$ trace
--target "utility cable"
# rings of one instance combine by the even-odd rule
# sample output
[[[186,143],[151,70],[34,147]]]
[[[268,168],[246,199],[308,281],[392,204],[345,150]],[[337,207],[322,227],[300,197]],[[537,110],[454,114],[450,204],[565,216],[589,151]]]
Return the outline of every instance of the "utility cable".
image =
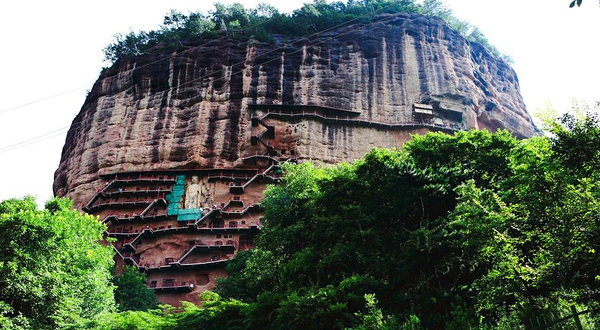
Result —
[[[19,145],[24,144],[29,142],[40,138],[63,130],[70,128],[67,126],[66,126],[50,132],[43,134],[27,140],[7,146],[0,148],[0,152],[4,151],[4,150],[19,146]]]
[[[372,12],[367,13],[356,17],[347,21],[334,26],[314,33],[307,36],[300,37],[295,40],[284,45],[270,50],[264,53],[256,55],[252,60],[283,49],[297,43],[301,41],[310,41],[310,39],[320,35],[342,27],[350,23],[368,16],[372,16],[379,12],[384,10],[390,7],[396,3],[392,2],[390,4]],[[172,87],[167,91],[171,91],[183,85],[203,79],[225,70],[225,68],[220,69],[187,82],[183,84]],[[242,60],[244,61],[236,62],[228,67],[232,68],[237,65],[247,63],[248,60]],[[368,23],[367,25],[369,25],[387,20],[390,18],[381,20]],[[269,63],[277,59],[273,59],[266,62],[255,64],[260,65],[264,64]],[[300,50],[293,52],[283,56],[299,52]],[[244,72],[243,71],[235,72],[237,73]],[[320,42],[316,44],[323,43]]]
[[[55,137],[57,135],[50,136],[40,140],[28,143],[26,142],[38,139],[56,131],[53,131],[31,139],[0,149],[0,153],[11,151],[21,147],[43,141],[49,138]],[[172,91],[178,88],[208,77],[226,69],[221,69],[216,71],[178,85],[171,87],[166,91]],[[354,32],[356,30],[351,30],[344,33],[338,34],[325,40],[320,41],[310,45],[313,46],[324,43],[325,41]],[[394,16],[388,18],[371,22],[363,25],[362,28],[378,23],[382,23],[395,18]],[[269,60],[254,64],[255,66],[262,65],[281,59],[282,58],[274,58]],[[311,37],[328,32],[332,29],[330,28],[311,35]],[[302,49],[297,49],[299,50],[284,54],[283,57],[298,53],[302,51]],[[69,131],[77,128],[82,124],[81,122],[72,125]],[[232,76],[243,72],[246,70],[242,69],[231,74]],[[255,59],[268,53],[275,51],[274,49],[270,51],[256,56]],[[248,62],[244,60],[231,65],[232,68],[235,65]],[[220,77],[213,81],[218,81],[227,77]],[[294,43],[300,40],[308,39],[305,37],[294,42]],[[349,21],[353,21],[361,17],[359,17]],[[385,7],[380,9],[381,10],[385,9]],[[283,48],[282,46],[277,49]],[[62,128],[58,130],[65,129]],[[15,148],[8,149],[12,147]],[[367,14],[371,15],[372,13]]]
[[[324,30],[312,34],[307,36],[301,37],[290,43],[285,46],[292,45],[298,42],[312,37],[327,32],[368,16],[372,16],[377,13],[389,8],[396,3],[392,2],[390,4],[374,11],[362,15]],[[87,84],[73,89],[36,100],[17,106],[8,109],[0,110],[0,114],[8,112],[50,99],[95,85],[93,84]],[[206,46],[211,43],[219,40],[228,39],[228,35],[216,39],[212,39],[204,44],[192,47],[181,52],[180,54]],[[163,58],[143,65],[137,68],[134,68],[134,71],[159,63],[171,57],[171,54]],[[253,29],[267,23],[274,18],[272,18],[246,28],[237,31],[245,31]],[[285,47],[284,45],[275,49],[273,49],[260,55],[263,56],[281,49]],[[232,64],[232,67],[241,63],[245,63],[245,61]],[[224,69],[211,73],[213,74],[223,70]]]
[[[0,113],[1,114],[8,112],[28,106],[34,104],[41,102],[61,96],[72,92],[77,91],[82,89],[94,85],[92,84],[88,84],[69,90],[55,94],[39,99],[7,109],[1,110]]]
[[[12,151],[33,144],[47,140],[56,137],[61,136],[65,133],[69,131],[69,130],[64,131],[69,127],[66,127],[61,129],[41,135],[25,141],[10,146],[4,147],[0,150],[0,154]]]
[[[181,84],[179,84],[168,89],[165,91],[172,91],[178,88],[211,76],[217,73],[226,70],[224,69],[220,69],[211,73],[191,80]],[[317,42],[310,45],[311,47],[317,45],[321,44],[336,37],[342,36],[356,31],[351,29],[350,31],[343,33],[337,35],[328,39]],[[363,28],[373,24],[385,22],[395,18],[395,17],[388,18],[372,22],[362,26]],[[282,59],[278,57],[269,60],[254,64],[254,66],[258,66],[263,65],[275,61]],[[302,48],[285,54],[281,57],[284,57],[301,52]],[[238,71],[231,73],[231,77],[236,74],[242,73],[246,70],[243,69]],[[253,59],[255,59],[266,54],[275,51],[274,50],[258,55]],[[248,62],[245,60],[231,65],[232,68],[235,65]],[[216,81],[227,77],[222,77],[215,80]],[[329,31],[323,31],[324,33]]]
[[[87,87],[92,87],[95,83],[83,85],[63,92],[55,94],[23,104],[13,107],[1,110],[0,109],[0,114],[6,113],[15,110],[34,104],[58,97],[72,92],[80,90]],[[228,39],[230,36],[226,35],[215,39],[212,39],[207,42],[200,45],[196,46],[183,50],[180,54],[190,51],[205,47],[210,44],[224,39]],[[159,63],[167,59],[171,58],[171,55],[166,55],[165,57],[143,65],[135,68],[132,70],[139,70],[146,67]],[[263,21],[252,26],[246,27],[242,29],[237,30],[237,32],[244,32],[261,26],[272,20],[273,18]]]

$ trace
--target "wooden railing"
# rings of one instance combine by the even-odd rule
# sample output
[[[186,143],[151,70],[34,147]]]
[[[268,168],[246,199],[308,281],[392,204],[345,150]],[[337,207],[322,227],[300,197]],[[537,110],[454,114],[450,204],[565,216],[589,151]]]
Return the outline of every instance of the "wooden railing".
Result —
[[[194,286],[194,284],[190,281],[168,281],[170,282],[165,282],[153,284],[152,282],[148,283],[148,287],[151,289],[155,290],[166,289],[185,289],[191,291],[193,290]]]
[[[176,179],[175,175],[163,174],[146,174],[140,173],[138,174],[118,174],[113,177],[114,182],[115,181],[127,182],[134,181],[175,181]]]
[[[419,127],[431,128],[435,130],[449,131],[453,132],[461,129],[458,125],[441,125],[425,122],[387,122],[361,119],[348,116],[330,116],[324,115],[315,110],[303,110],[300,112],[295,113],[289,112],[275,111],[269,110],[261,118],[261,120],[271,117],[290,118],[290,119],[306,117],[311,117],[326,122],[331,122],[351,124],[363,126],[370,126],[390,129],[407,128],[421,128]]]

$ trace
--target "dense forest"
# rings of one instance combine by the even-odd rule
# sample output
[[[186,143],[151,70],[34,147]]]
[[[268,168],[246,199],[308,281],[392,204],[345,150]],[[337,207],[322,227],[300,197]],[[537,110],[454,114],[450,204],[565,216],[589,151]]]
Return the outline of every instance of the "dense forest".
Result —
[[[452,28],[464,36],[467,40],[480,43],[495,55],[501,57],[510,64],[512,60],[509,55],[502,54],[493,46],[479,29],[466,22],[455,17],[450,9],[440,0],[425,0],[421,5],[412,0],[349,0],[328,3],[324,0],[315,0],[290,13],[281,13],[273,6],[262,3],[252,9],[246,9],[240,2],[229,5],[216,3],[214,9],[208,13],[192,12],[185,14],[174,10],[165,16],[162,24],[157,30],[133,32],[115,35],[115,41],[105,48],[105,59],[110,62],[114,62],[120,58],[140,55],[148,53],[158,53],[175,49],[185,49],[225,37],[236,38],[240,40],[256,40],[271,43],[275,34],[288,42],[300,41],[323,31],[353,24],[364,24],[372,22],[378,14],[408,12],[437,17],[443,20]]]
[[[508,132],[467,131],[450,136],[439,132],[415,137],[400,150],[375,149],[352,164],[321,166],[308,163],[283,165],[286,174],[281,183],[268,189],[264,203],[265,223],[255,249],[239,253],[227,266],[228,277],[220,280],[216,292],[204,292],[202,307],[186,303],[180,308],[156,305],[156,298],[146,287],[144,277],[131,268],[116,277],[111,274],[113,250],[99,242],[105,227],[92,217],[78,214],[67,200],[57,199],[48,202],[45,210],[37,210],[32,198],[0,202],[0,282],[0,326],[6,329],[439,329],[530,329],[534,319],[554,319],[573,308],[583,312],[579,317],[584,329],[597,329],[600,325],[600,186],[600,121],[597,110],[586,115],[566,115],[556,121],[546,120],[545,135],[519,141]]]

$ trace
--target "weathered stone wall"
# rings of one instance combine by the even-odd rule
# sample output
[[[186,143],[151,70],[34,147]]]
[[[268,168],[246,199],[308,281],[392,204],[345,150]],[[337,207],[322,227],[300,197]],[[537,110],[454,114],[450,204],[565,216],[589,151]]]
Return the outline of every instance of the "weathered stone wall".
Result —
[[[76,207],[98,216],[109,225],[107,236],[116,238],[115,246],[117,266],[129,264],[148,274],[148,283],[157,293],[161,302],[177,305],[183,300],[198,303],[200,291],[214,288],[217,278],[226,276],[224,265],[240,249],[251,248],[262,217],[260,206],[266,185],[277,181],[279,174],[273,165],[288,158],[299,161],[311,160],[331,164],[358,159],[374,147],[399,147],[414,134],[424,134],[432,130],[491,129],[506,128],[521,138],[534,135],[536,130],[523,104],[516,75],[512,69],[477,44],[470,44],[439,20],[411,14],[381,16],[378,23],[352,26],[292,45],[260,43],[246,43],[230,40],[162,55],[149,55],[120,60],[100,76],[71,127],[55,177],[54,194],[72,198]]]
[[[250,145],[250,137],[254,131],[250,124],[249,104],[281,104],[316,105],[358,111],[360,119],[389,123],[405,123],[413,120],[412,105],[416,103],[430,104],[440,111],[439,122],[463,128],[506,128],[522,137],[534,135],[536,130],[522,100],[516,74],[506,63],[494,57],[479,45],[468,42],[438,19],[411,14],[393,16],[382,16],[379,23],[349,27],[292,45],[241,42],[229,40],[168,54],[143,56],[119,61],[100,76],[75,120],[66,141],[54,185],[55,195],[72,197],[79,208],[100,188],[99,174],[189,168],[225,168],[245,166],[240,159],[246,154],[259,151],[259,147]],[[300,159],[312,159],[332,163],[351,160],[361,156],[373,146],[399,146],[410,138],[408,133],[425,133],[426,128],[394,130],[325,123],[312,119],[289,121],[269,119],[278,131],[277,149],[295,148]],[[443,117],[443,110],[459,111],[463,119],[458,121]]]

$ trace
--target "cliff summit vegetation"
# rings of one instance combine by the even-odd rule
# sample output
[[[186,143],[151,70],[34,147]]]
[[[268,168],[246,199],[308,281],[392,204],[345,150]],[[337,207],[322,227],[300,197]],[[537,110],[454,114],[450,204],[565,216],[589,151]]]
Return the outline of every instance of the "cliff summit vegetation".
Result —
[[[511,64],[512,60],[509,56],[502,54],[489,41],[479,29],[466,22],[455,17],[450,9],[440,0],[425,0],[421,5],[412,0],[357,0],[337,1],[328,3],[324,0],[315,0],[290,13],[281,13],[273,6],[263,3],[252,9],[246,9],[240,2],[229,5],[216,3],[215,8],[207,13],[193,12],[186,14],[173,10],[165,16],[162,24],[156,30],[135,32],[131,31],[126,34],[117,34],[114,41],[104,49],[105,59],[109,62],[114,62],[121,58],[168,50],[192,47],[219,37],[227,36],[243,40],[255,39],[261,41],[272,41],[274,35],[289,38],[305,37],[323,30],[345,25],[372,22],[376,15],[386,13],[392,14],[405,12],[416,13],[441,18],[452,28],[464,36],[467,40],[480,43],[492,53]]]

